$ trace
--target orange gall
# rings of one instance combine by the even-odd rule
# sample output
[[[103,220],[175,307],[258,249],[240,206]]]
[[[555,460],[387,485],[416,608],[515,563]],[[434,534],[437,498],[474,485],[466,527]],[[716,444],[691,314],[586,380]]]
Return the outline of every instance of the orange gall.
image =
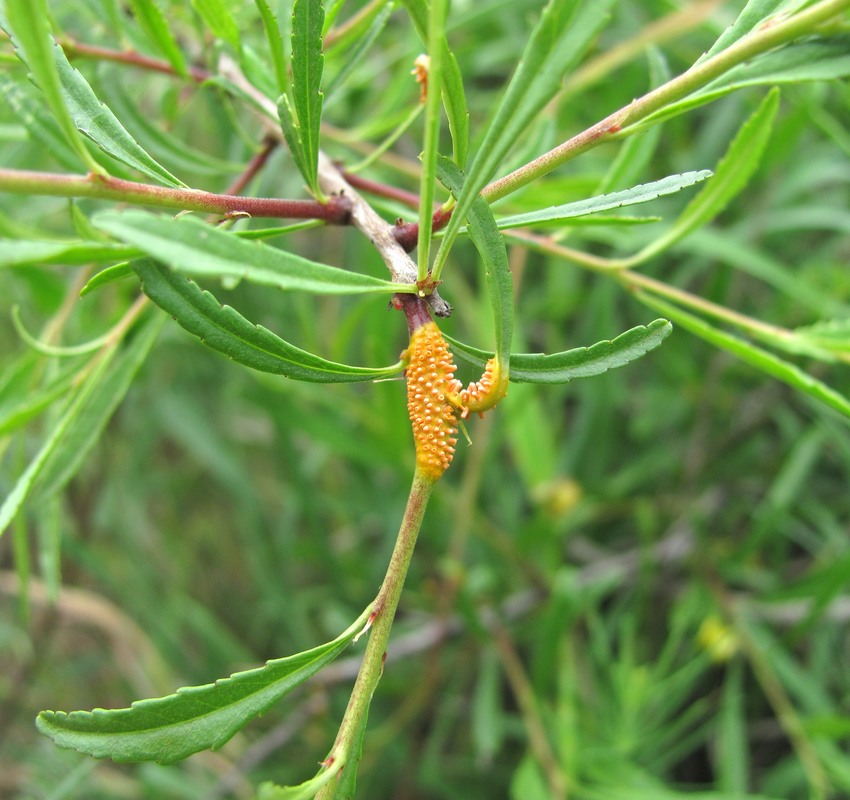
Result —
[[[438,327],[432,320],[413,331],[407,353],[409,360],[405,373],[407,382],[408,409],[412,424],[418,469],[425,476],[434,481],[438,480],[451,463],[457,441],[456,409],[451,400],[456,397],[462,385],[454,377],[455,366],[447,345]]]

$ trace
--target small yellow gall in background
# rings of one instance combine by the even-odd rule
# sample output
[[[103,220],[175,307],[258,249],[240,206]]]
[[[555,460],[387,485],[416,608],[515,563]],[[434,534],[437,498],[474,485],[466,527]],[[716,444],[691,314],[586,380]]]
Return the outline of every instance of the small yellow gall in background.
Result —
[[[697,634],[697,641],[700,647],[707,652],[713,661],[717,663],[724,663],[730,660],[737,652],[739,648],[738,638],[734,629],[726,624],[716,616],[712,615],[704,620]]]

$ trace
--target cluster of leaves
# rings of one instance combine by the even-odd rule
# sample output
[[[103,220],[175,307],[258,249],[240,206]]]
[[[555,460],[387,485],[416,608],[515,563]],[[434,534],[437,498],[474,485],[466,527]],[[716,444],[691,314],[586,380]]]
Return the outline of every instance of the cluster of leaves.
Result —
[[[622,39],[631,22],[666,4],[555,1],[539,9],[528,35],[517,39],[518,8],[462,8],[448,20],[444,2],[368,3],[355,12],[302,0],[277,17],[266,0],[235,11],[218,2],[169,5],[133,0],[131,19],[112,1],[48,10],[47,4],[5,0],[0,21],[10,40],[3,74],[5,162],[23,169],[0,177],[0,189],[26,194],[25,201],[4,199],[0,251],[4,295],[24,309],[9,320],[27,347],[7,355],[0,384],[4,486],[0,532],[9,526],[19,585],[33,587],[29,552],[34,543],[48,593],[60,602],[61,543],[72,546],[68,570],[113,594],[132,588],[126,607],[149,629],[167,669],[204,680],[347,626],[341,638],[266,666],[121,711],[41,715],[39,726],[61,744],[117,760],[169,762],[224,743],[247,722],[338,656],[364,625],[348,623],[380,580],[379,566],[346,539],[352,519],[366,541],[393,530],[398,509],[374,496],[382,482],[396,492],[410,462],[398,386],[295,388],[268,375],[326,384],[372,381],[401,372],[399,332],[378,311],[392,293],[417,291],[415,284],[387,280],[366,243],[351,236],[320,244],[309,234],[238,218],[219,228],[198,219],[39,198],[61,193],[53,161],[81,176],[76,195],[180,208],[197,188],[223,193],[274,122],[289,152],[253,179],[256,196],[297,194],[303,182],[323,202],[320,145],[349,163],[361,143],[384,137],[402,153],[420,149],[405,133],[419,116],[418,91],[407,74],[421,34],[431,58],[418,189],[427,222],[438,179],[452,214],[432,261],[427,236],[419,238],[419,276],[443,281],[460,311],[446,323],[455,352],[477,368],[493,355],[511,369],[504,432],[483,431],[457,489],[457,509],[437,508],[446,532],[424,559],[449,549],[440,592],[420,588],[413,601],[440,626],[463,626],[475,634],[471,669],[463,646],[434,650],[435,676],[401,710],[421,708],[441,689],[427,735],[392,741],[406,714],[388,718],[375,749],[398,767],[418,751],[423,791],[450,796],[501,793],[507,783],[516,797],[677,797],[679,782],[704,785],[713,797],[827,795],[831,784],[850,792],[850,764],[839,748],[847,718],[829,702],[843,684],[828,668],[835,627],[814,628],[841,590],[848,550],[837,533],[845,499],[830,483],[805,499],[805,480],[821,459],[847,470],[847,433],[831,412],[850,416],[850,402],[817,373],[850,360],[839,243],[792,246],[803,267],[789,270],[787,228],[846,231],[847,217],[820,203],[820,186],[847,194],[835,157],[848,143],[831,105],[845,89],[795,84],[844,77],[850,70],[842,3],[752,0],[715,41],[673,14],[689,37],[672,72],[657,48],[647,58],[660,102],[627,103],[647,90],[641,58],[623,86],[605,88],[606,108],[574,101],[595,81],[578,67],[591,50]],[[522,383],[561,384],[627,364],[658,346],[671,331],[670,322],[814,398],[821,406],[784,412],[763,401],[747,418],[746,383],[722,358],[704,375],[704,350],[671,349],[642,389],[604,379],[544,397]],[[115,56],[120,39],[155,57],[174,77],[148,76],[134,88],[105,54],[72,66],[92,31]],[[188,564],[211,546],[204,608],[174,588],[168,623],[157,625],[156,569],[188,581]],[[620,149],[587,153],[587,171],[543,176],[559,164],[557,132],[564,120],[589,132],[573,153],[610,140]],[[751,611],[760,594],[776,604],[800,596],[812,603],[784,643]],[[711,557],[694,588],[669,588],[669,544]],[[208,477],[159,482],[149,464],[169,465],[169,440]],[[210,348],[258,372],[246,376],[169,333],[155,346],[168,315]],[[773,763],[749,723],[764,712],[772,714],[789,745]],[[215,600],[235,558],[253,600],[233,610]],[[666,318],[640,326],[611,290],[619,285]],[[486,77],[510,55],[517,65],[490,115]],[[386,185],[410,181],[398,156],[366,163]],[[223,529],[206,505],[214,481],[234,498]],[[299,789],[266,788],[268,797],[311,796],[337,773],[327,769]],[[657,204],[672,221],[626,216],[617,209],[666,197]],[[784,198],[806,201],[805,213],[771,202],[769,182],[785,170]],[[135,575],[153,528],[168,557]],[[505,184],[490,182],[546,151],[554,160]],[[483,274],[459,268],[466,233],[479,255]],[[201,671],[180,651],[195,638],[212,659]],[[309,754],[266,777],[296,784]],[[791,163],[784,151],[815,143],[815,166]],[[634,562],[609,555],[638,532],[643,538]],[[394,792],[383,769],[368,772],[373,797]],[[254,617],[260,642],[274,629],[274,648],[234,634]],[[185,54],[215,40],[200,76]],[[777,93],[759,87],[794,83],[784,120]],[[138,772],[140,782],[162,787],[178,773]],[[453,160],[440,155],[440,114],[445,113]],[[412,216],[387,194],[374,204],[389,215]],[[65,794],[89,782],[92,767],[81,762]],[[715,550],[699,537],[720,519],[723,533]],[[712,657],[730,662],[714,697]],[[173,779],[181,794],[200,791],[188,771]],[[52,694],[48,705],[104,705],[102,696],[73,702]],[[738,204],[744,190],[761,202],[762,218]],[[51,319],[37,340],[23,328],[33,317]],[[233,308],[194,282],[220,282]],[[158,191],[139,199],[129,189],[139,176]],[[338,797],[353,794],[356,769],[345,770]],[[578,572],[560,566],[572,541],[571,557],[590,561]],[[112,437],[106,425],[135,382]],[[405,697],[404,673],[387,687],[388,697]],[[704,226],[737,208],[722,234]],[[627,110],[597,130],[593,123],[618,105]],[[565,350],[566,332],[596,345]],[[678,486],[679,496],[649,499],[661,485]],[[251,431],[246,405],[264,422],[261,437]],[[427,625],[411,617],[411,638],[426,639]],[[731,598],[732,588],[752,594],[742,612]],[[744,53],[717,73],[713,65],[737,48]],[[750,683],[764,696],[750,708],[743,698]],[[773,30],[788,37],[747,52]],[[763,497],[751,526],[746,496]],[[93,449],[113,470],[84,464]],[[600,273],[592,283],[564,261]],[[702,183],[686,206],[675,194]],[[753,219],[760,224],[765,244],[751,242]],[[805,575],[781,591],[782,573]],[[736,539],[736,524],[752,531],[745,545]],[[180,511],[192,499],[200,503],[187,521]],[[660,631],[654,606],[670,607]],[[742,416],[730,434],[719,418]],[[89,523],[114,539],[92,540]],[[692,454],[682,477],[670,467]],[[801,123],[814,114],[821,138]],[[139,286],[160,312],[136,300]],[[651,263],[663,280],[635,271]],[[755,430],[749,453],[737,440]],[[457,618],[440,596],[458,599]],[[140,110],[154,102],[156,125]],[[573,409],[567,442],[563,409]],[[734,474],[758,482],[739,489]],[[317,575],[328,590],[309,591]]]

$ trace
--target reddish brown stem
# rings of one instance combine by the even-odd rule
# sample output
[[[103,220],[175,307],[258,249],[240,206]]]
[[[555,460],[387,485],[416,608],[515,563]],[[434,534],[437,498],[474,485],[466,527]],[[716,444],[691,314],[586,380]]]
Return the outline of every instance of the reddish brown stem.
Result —
[[[317,219],[336,224],[349,224],[352,202],[343,195],[331,195],[326,204],[311,200],[295,200],[272,198],[257,198],[213,193],[185,188],[174,188],[150,185],[111,177],[69,175],[0,169],[0,192],[71,197],[88,197],[164,208],[230,215],[246,214],[257,217]]]
[[[398,242],[407,252],[411,252],[417,246],[419,229],[418,223],[402,223],[395,226],[393,230],[393,234]],[[445,227],[451,217],[452,211],[450,210],[439,209],[432,215],[432,231],[437,231]]]
[[[342,176],[351,186],[373,195],[397,201],[418,210],[419,204],[419,196],[414,193],[385,184],[370,180],[355,173],[351,173],[341,169]]]
[[[349,173],[342,170],[342,175],[349,184],[363,191],[382,197],[395,200],[415,209],[419,209],[419,196],[414,193],[385,184],[370,180],[356,174]],[[417,247],[419,226],[416,222],[397,224],[394,228],[393,233],[396,239],[406,252],[410,252]],[[432,218],[432,231],[441,230],[447,223],[451,216],[451,210],[444,210],[435,204],[435,211]]]
[[[245,169],[233,182],[224,193],[228,195],[236,195],[240,194],[265,165],[272,153],[280,142],[275,138],[270,136],[266,136],[263,141],[261,149],[252,157]]]
[[[427,304],[424,300],[416,295],[407,293],[400,293],[393,296],[393,305],[403,311],[407,319],[410,334],[432,320],[432,318]]]
[[[144,69],[174,76],[179,75],[172,65],[167,61],[150,57],[132,50],[121,51],[77,42],[63,38],[60,43],[68,58],[80,57],[91,58],[134,66]],[[207,70],[197,66],[189,66],[187,69],[189,77],[196,82],[201,83],[212,78],[213,74]]]

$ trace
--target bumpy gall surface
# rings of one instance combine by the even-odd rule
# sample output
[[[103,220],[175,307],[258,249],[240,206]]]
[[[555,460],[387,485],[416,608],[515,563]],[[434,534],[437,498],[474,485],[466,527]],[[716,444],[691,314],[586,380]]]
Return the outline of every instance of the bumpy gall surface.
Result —
[[[413,332],[408,350],[409,362],[406,370],[408,407],[413,429],[418,467],[423,474],[433,480],[438,480],[451,463],[457,441],[456,410],[449,398],[456,398],[462,386],[454,377],[455,365],[444,338],[435,323],[428,322]]]

